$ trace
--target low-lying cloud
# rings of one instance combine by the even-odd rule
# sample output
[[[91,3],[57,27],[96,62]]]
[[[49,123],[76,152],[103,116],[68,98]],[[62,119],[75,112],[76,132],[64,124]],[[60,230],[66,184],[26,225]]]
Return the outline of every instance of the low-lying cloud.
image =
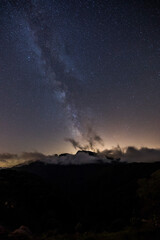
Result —
[[[28,164],[32,162],[39,161],[43,162],[47,164],[54,164],[67,165],[71,164],[78,165],[85,164],[108,163],[112,163],[113,161],[117,161],[130,163],[135,162],[155,162],[160,161],[160,149],[146,148],[144,147],[139,149],[135,147],[130,146],[124,149],[121,149],[119,145],[117,147],[110,149],[105,149],[104,151],[98,152],[87,151],[83,150],[84,151],[79,151],[75,154],[68,154],[68,153],[57,155],[56,154],[52,155],[45,155],[41,153],[37,152],[25,152],[21,154],[14,154],[6,153],[0,154],[0,167],[3,168],[7,168],[15,166],[15,165]],[[77,142],[72,142],[75,146],[75,148],[79,146]],[[68,139],[69,142],[72,139]]]
[[[132,162],[155,162],[160,161],[160,149],[147,148],[145,147],[138,149],[134,147],[129,147],[125,150],[127,151],[122,155],[122,159],[123,161]]]
[[[40,161],[46,158],[46,155],[43,154],[38,152],[24,152],[20,154],[16,154],[4,153],[0,154],[0,167],[2,168],[9,167],[13,167],[13,166],[25,163],[36,161],[40,160]]]

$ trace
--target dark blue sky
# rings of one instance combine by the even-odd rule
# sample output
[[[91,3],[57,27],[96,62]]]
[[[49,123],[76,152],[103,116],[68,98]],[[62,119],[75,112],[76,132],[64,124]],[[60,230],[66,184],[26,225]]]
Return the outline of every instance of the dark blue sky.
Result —
[[[95,148],[109,148],[118,144],[123,147],[128,145],[154,147],[160,147],[160,9],[159,1],[132,1],[74,0],[1,0],[0,5],[0,131],[1,135],[0,142],[0,152],[39,151],[47,153],[74,152],[74,148],[65,138],[74,139],[85,146],[90,139],[94,140]],[[96,140],[95,136],[100,136],[103,140],[104,145]]]

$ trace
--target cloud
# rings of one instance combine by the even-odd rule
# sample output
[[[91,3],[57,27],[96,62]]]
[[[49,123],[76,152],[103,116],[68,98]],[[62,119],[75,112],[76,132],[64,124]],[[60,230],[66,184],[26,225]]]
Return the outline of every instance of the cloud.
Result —
[[[33,161],[42,160],[46,158],[46,156],[44,154],[36,152],[24,152],[18,155],[19,154],[16,154],[4,153],[0,154],[0,166],[1,168],[12,167],[16,165],[17,165],[30,162]]]
[[[101,156],[96,153],[88,151],[79,151],[75,154],[67,154],[69,153],[63,154],[58,155],[60,156],[53,154],[55,155],[45,155],[41,153],[35,152],[25,152],[19,155],[17,154],[11,154],[7,153],[3,154],[0,154],[0,167],[3,168],[9,168],[18,165],[24,164],[28,164],[32,162],[39,161],[40,161],[47,164],[58,164],[63,165],[76,164],[74,165],[89,164],[98,163],[100,160],[106,162],[110,162],[105,156]]]
[[[160,149],[148,148],[147,147],[137,148],[133,146],[129,146],[125,148],[120,148],[120,146],[117,146],[117,147],[110,149],[106,149],[100,153],[110,159],[120,159],[122,163],[123,162],[129,162],[127,163],[136,162],[155,162],[160,161]]]
[[[82,149],[82,147],[79,143],[79,142],[72,138],[66,138],[65,141],[70,142],[73,146],[75,149]]]
[[[155,162],[160,161],[160,149],[147,148],[145,147],[138,149],[135,147],[129,146],[131,147],[128,147],[122,157],[122,161],[131,162]]]
[[[96,152],[100,151],[97,148],[97,144],[103,146],[104,146],[104,144],[102,138],[89,126],[88,126],[85,133],[82,134],[81,142],[82,140],[83,142],[83,144],[73,138],[65,138],[65,142],[66,141],[70,142],[75,149],[84,150],[88,150],[88,151],[90,150]]]
[[[100,152],[94,152],[83,150],[79,151],[75,154],[68,154],[68,153],[57,155],[56,154],[52,155],[45,155],[41,153],[37,152],[25,152],[21,154],[14,154],[6,153],[0,154],[0,167],[3,168],[7,168],[22,164],[28,164],[31,162],[40,161],[47,164],[54,164],[67,165],[72,164],[77,165],[86,164],[107,163],[111,163],[118,160],[121,162],[126,162],[130,163],[135,162],[155,162],[160,161],[160,149],[144,148],[137,149],[136,147],[130,146],[124,149],[121,149],[119,145],[117,147],[110,149],[106,149]],[[74,141],[72,140],[74,139],[66,139],[69,141],[77,148],[81,147],[78,142]]]
[[[0,155],[0,162],[5,162],[7,160],[11,160],[17,158],[17,154],[3,153],[1,154]]]
[[[99,143],[103,146],[104,145],[103,142],[102,138],[100,136],[96,135],[94,137],[94,141],[98,142]]]
[[[89,145],[84,145],[84,146],[79,143],[79,142],[72,138],[67,138],[64,140],[70,142],[75,149],[84,150],[89,150]]]
[[[117,147],[113,147],[112,149],[106,149],[99,153],[102,155],[103,156],[104,156],[109,159],[122,159],[124,155],[124,150],[120,148],[119,144]]]
[[[97,151],[95,150],[97,150],[96,147],[97,149],[97,144],[101,144],[99,145],[104,146],[102,138],[99,136],[91,126],[89,126],[87,127],[86,136],[84,137],[88,143],[89,150]]]

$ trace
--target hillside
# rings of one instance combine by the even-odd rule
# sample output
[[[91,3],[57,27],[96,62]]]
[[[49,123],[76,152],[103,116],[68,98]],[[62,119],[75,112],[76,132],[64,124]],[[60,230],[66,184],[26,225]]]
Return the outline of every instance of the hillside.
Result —
[[[27,226],[35,234],[40,234],[53,230],[59,233],[73,233],[78,231],[82,233],[90,231],[96,233],[105,232],[116,232],[124,229],[129,226],[142,224],[143,218],[152,220],[152,215],[155,215],[151,206],[149,212],[145,211],[144,206],[146,203],[143,198],[143,185],[147,198],[146,181],[139,179],[150,179],[153,173],[160,169],[160,163],[132,163],[128,164],[124,163],[80,165],[81,166],[71,165],[66,166],[46,164],[39,162],[29,164],[0,171],[0,187],[1,191],[0,198],[0,224],[4,226],[11,231],[23,225]],[[159,200],[160,185],[156,183],[156,189],[154,190],[157,194],[155,198]]]

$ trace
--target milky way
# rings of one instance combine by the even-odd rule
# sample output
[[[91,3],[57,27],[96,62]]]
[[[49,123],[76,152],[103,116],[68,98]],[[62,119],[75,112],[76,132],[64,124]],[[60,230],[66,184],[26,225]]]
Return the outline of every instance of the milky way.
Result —
[[[0,4],[0,126],[1,133],[0,146],[0,152],[16,152],[37,150],[46,153],[74,152],[70,142],[78,143],[80,147],[94,150],[98,148],[109,147],[117,145],[124,146],[130,145],[139,146],[159,147],[160,141],[160,132],[159,128],[160,116],[160,24],[160,7],[158,1],[120,1],[68,0],[64,1],[52,0],[2,0]]]

